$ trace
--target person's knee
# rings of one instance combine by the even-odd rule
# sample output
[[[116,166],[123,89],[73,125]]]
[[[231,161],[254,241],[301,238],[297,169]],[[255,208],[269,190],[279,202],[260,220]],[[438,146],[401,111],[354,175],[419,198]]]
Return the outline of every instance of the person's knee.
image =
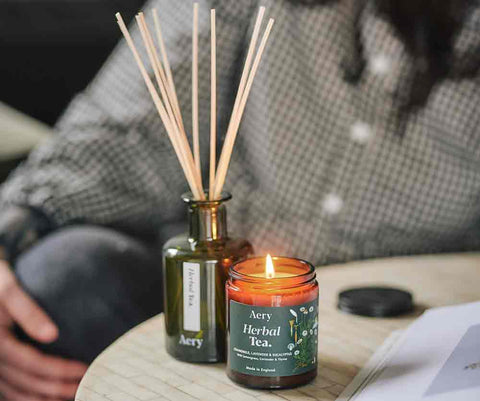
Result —
[[[88,293],[102,293],[108,296],[108,288],[124,284],[124,280],[135,279],[142,281],[143,277],[155,274],[155,269],[160,270],[160,265],[154,266],[157,262],[150,251],[142,244],[122,234],[109,229],[91,226],[72,226],[58,231],[48,236],[27,252],[19,257],[15,267],[16,274],[22,284],[30,291],[38,297],[60,301],[73,296],[80,291],[84,296]]]
[[[161,311],[162,300],[161,291],[161,268],[159,259],[156,254],[146,248],[143,244],[115,231],[98,227],[78,226],[60,230],[48,236],[20,257],[15,266],[15,272],[21,285],[56,322],[60,330],[59,342],[47,351],[88,361],[112,341],[132,326]]]

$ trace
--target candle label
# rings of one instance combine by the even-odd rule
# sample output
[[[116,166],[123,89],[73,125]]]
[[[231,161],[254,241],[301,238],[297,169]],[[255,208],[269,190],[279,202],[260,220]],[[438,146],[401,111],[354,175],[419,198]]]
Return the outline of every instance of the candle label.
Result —
[[[318,336],[318,299],[311,302],[297,306],[277,307],[264,307],[248,305],[230,300],[230,325],[229,360],[230,368],[241,373],[256,376],[289,376],[304,373],[316,368],[317,364]]]

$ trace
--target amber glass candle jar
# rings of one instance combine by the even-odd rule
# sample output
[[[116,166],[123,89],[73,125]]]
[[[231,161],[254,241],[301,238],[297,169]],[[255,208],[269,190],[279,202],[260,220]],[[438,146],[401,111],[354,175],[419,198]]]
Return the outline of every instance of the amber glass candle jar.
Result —
[[[232,266],[226,286],[227,298],[227,374],[233,381],[251,388],[274,389],[296,387],[312,380],[317,374],[318,326],[318,285],[314,268],[310,263],[298,259],[279,257],[273,257],[273,267],[267,265],[267,259],[262,257],[247,259]]]

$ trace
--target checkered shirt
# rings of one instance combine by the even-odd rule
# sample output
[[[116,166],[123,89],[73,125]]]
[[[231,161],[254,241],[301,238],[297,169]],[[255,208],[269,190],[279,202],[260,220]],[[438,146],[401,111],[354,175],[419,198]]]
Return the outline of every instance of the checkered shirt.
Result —
[[[208,177],[209,93],[210,80],[209,7],[217,8],[218,112],[219,151],[224,137],[258,6],[263,3],[276,22],[251,92],[235,146],[225,188],[234,194],[228,205],[229,233],[250,239],[258,252],[298,256],[319,264],[371,257],[479,249],[480,187],[480,90],[478,76],[471,79],[446,79],[435,86],[425,106],[407,116],[403,124],[403,136],[397,135],[399,106],[396,100],[411,79],[413,61],[391,26],[367,5],[359,20],[367,66],[358,83],[345,81],[342,65],[351,52],[353,31],[349,9],[342,1],[318,5],[304,5],[285,0],[221,0],[200,2],[199,54],[200,126],[204,178]],[[35,150],[2,188],[2,209],[11,204],[42,210],[57,227],[78,223],[90,223],[123,228],[137,232],[158,230],[182,220],[187,211],[179,196],[188,188],[169,140],[128,47],[123,39],[90,85],[74,99],[57,125],[58,135]],[[145,9],[155,6],[159,11],[187,132],[191,133],[191,1],[182,0],[153,0]],[[459,63],[480,45],[480,8],[473,9],[455,41],[455,59]],[[141,43],[137,30],[132,26],[135,43]]]

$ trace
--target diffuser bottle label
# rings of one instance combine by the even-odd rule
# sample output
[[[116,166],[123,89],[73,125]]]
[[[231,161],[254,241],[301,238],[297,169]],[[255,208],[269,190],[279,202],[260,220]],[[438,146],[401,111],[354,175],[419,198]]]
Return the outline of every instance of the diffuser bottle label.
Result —
[[[263,307],[247,305],[230,300],[230,326],[229,363],[231,369],[245,374],[257,376],[289,376],[304,373],[317,367],[318,333],[318,300],[297,306],[279,307]]]
[[[183,269],[183,328],[187,331],[200,331],[201,327],[200,304],[200,263],[183,262]]]

